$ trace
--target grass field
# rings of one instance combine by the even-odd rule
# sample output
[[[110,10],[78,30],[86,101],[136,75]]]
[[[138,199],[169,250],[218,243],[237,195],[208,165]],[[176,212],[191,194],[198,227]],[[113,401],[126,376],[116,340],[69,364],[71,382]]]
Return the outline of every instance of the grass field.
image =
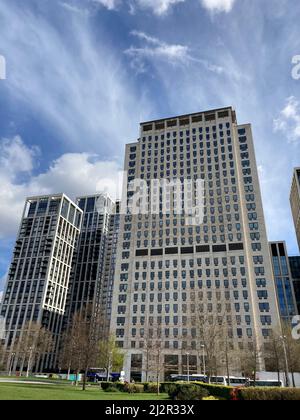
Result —
[[[18,384],[0,383],[0,400],[107,400],[111,401],[116,400],[126,400],[130,401],[141,400],[165,400],[169,397],[165,394],[158,396],[155,394],[140,394],[112,393],[107,393],[94,387],[88,388],[84,393],[79,386],[78,388],[70,386],[38,385],[32,384]]]

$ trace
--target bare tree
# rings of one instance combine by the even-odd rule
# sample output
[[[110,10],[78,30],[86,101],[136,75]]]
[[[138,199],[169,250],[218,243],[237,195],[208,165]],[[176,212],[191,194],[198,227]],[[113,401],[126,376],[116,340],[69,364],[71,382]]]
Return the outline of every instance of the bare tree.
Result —
[[[292,375],[293,387],[296,387],[295,378],[295,373],[300,371],[300,345],[299,340],[295,340],[292,335],[292,326],[289,321],[282,324],[282,331],[281,342],[283,350],[283,354],[286,351],[288,365],[287,367]]]
[[[280,380],[280,372],[285,371],[284,362],[284,354],[282,342],[282,330],[280,325],[279,327],[272,330],[272,334],[269,341],[265,343],[264,350],[264,354],[267,366],[267,370],[276,371],[278,378],[278,383]]]
[[[260,369],[261,365],[261,361],[263,357],[264,353],[263,347],[259,345],[257,340],[253,338],[253,341],[249,342],[242,343],[242,347],[237,352],[237,356],[239,359],[240,366],[244,376],[253,379],[254,385],[257,377],[257,373]]]
[[[101,339],[100,334],[102,323],[100,318],[94,310],[90,307],[88,307],[74,315],[72,322],[64,338],[61,361],[63,367],[67,368],[70,373],[71,369],[75,371],[77,379],[80,372],[83,372],[83,384],[82,389],[86,390],[87,376],[88,372],[91,367],[95,366],[99,357]]]
[[[146,329],[145,335],[143,337],[143,341],[144,345],[143,350],[144,361],[143,366],[143,370],[146,375],[146,381],[148,382],[150,378],[154,378],[157,385],[157,392],[159,395],[160,389],[160,381],[162,373],[164,373],[165,369],[163,349],[164,349],[164,340],[162,336],[162,328],[160,324],[156,324],[150,323]]]
[[[212,376],[217,376],[220,371],[225,372],[226,370],[228,377],[230,372],[230,363],[231,365],[230,352],[231,347],[228,332],[228,328],[226,320],[225,304],[221,301],[218,301],[217,308],[217,313],[205,313],[203,308],[204,308],[203,302],[199,301],[197,307],[196,317],[195,322],[197,334],[199,358],[203,357],[203,350],[204,348],[206,367],[206,374],[209,381]]]
[[[9,348],[9,359],[13,353],[15,356],[16,360],[21,360],[21,367],[20,372],[22,376],[25,365],[27,368],[27,376],[29,376],[33,369],[38,370],[39,362],[48,354],[54,351],[54,341],[52,333],[41,325],[40,323],[32,322],[28,322],[24,327],[20,336],[16,341],[13,348]]]

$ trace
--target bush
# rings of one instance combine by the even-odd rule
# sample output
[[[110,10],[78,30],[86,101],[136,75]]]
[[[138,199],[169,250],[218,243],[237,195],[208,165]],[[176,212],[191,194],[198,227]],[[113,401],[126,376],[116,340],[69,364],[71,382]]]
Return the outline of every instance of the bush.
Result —
[[[174,392],[176,388],[176,384],[173,382],[165,382],[160,384],[160,391],[161,393],[165,393],[170,394],[170,392]]]
[[[172,390],[169,394],[172,400],[189,401],[197,400],[201,400],[209,395],[207,391],[199,386],[190,384],[177,384],[173,392]]]
[[[101,389],[105,391],[107,390],[105,389],[112,387],[110,388],[114,387],[112,388],[117,388],[117,384],[116,383],[106,382],[101,382]]]
[[[288,401],[293,400],[300,400],[300,389],[278,388],[262,388],[256,387],[258,388],[241,388],[238,394],[240,400],[249,400],[247,401],[256,400],[266,400],[264,401],[273,400],[284,400]]]
[[[229,387],[225,386],[208,384],[204,383],[196,383],[198,387],[199,386],[207,391],[209,395],[223,400],[231,400],[232,398],[232,393],[234,389],[233,387]]]
[[[149,393],[155,393],[157,394],[161,389],[161,387],[155,383],[145,383],[144,386],[144,392]]]
[[[110,393],[114,393],[119,391],[118,390],[116,387],[112,386],[108,387],[107,387],[104,392]]]
[[[138,393],[143,393],[144,391],[144,385],[142,384],[129,384],[129,383],[124,385],[124,392],[127,392],[131,394]]]

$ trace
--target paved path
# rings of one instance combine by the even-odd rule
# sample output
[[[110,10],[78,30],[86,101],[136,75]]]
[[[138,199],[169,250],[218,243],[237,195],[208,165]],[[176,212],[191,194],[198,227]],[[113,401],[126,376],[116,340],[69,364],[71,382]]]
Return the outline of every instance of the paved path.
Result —
[[[28,380],[24,380],[8,379],[2,378],[1,380],[0,378],[0,383],[5,383],[22,384],[39,385],[58,385],[58,383],[49,382],[33,381]]]

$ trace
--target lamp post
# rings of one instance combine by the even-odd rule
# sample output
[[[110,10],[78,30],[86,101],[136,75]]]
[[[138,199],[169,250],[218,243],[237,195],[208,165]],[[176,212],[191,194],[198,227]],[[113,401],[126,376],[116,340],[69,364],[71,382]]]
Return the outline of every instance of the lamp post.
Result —
[[[203,366],[203,373],[205,377],[206,375],[206,371],[205,356],[205,346],[203,343],[201,346],[202,350]]]
[[[289,387],[290,387],[289,369],[288,358],[286,346],[286,336],[281,336],[280,338],[282,341],[284,351],[285,361],[286,379],[286,386]]]
[[[28,378],[30,373],[31,365],[32,358],[33,354],[33,349],[31,346],[30,349],[28,350],[30,350],[28,362],[27,371],[26,377]]]
[[[187,358],[187,368],[188,382],[190,382],[190,353],[188,353],[186,354]]]
[[[109,383],[110,377],[110,375],[112,367],[112,364],[113,360],[112,362],[113,353],[111,350],[109,353],[108,365],[107,370],[107,380]]]
[[[13,366],[16,354],[16,353],[13,352],[11,355],[10,363],[9,372],[9,377],[13,376],[12,375]]]

